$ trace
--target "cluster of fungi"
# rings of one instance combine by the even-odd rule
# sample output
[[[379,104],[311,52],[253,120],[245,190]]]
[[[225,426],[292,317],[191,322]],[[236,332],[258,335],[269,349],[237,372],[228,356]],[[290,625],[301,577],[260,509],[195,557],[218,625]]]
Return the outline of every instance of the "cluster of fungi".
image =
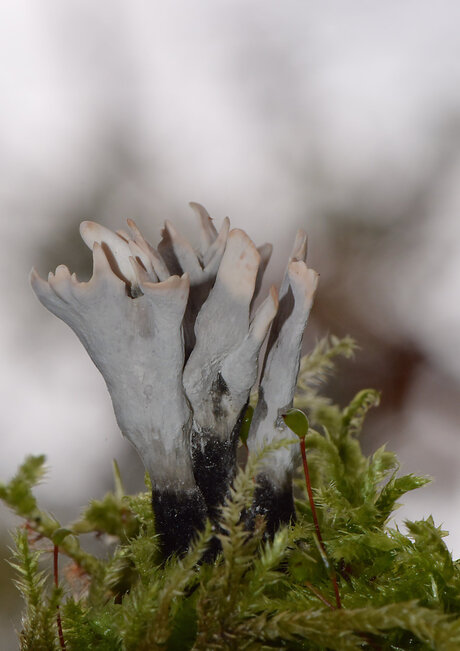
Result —
[[[186,552],[194,536],[208,518],[216,522],[236,472],[239,434],[251,391],[259,376],[259,352],[267,339],[258,388],[258,397],[247,442],[250,451],[258,451],[277,440],[296,436],[286,427],[281,415],[292,406],[299,367],[302,339],[317,284],[317,273],[306,265],[306,233],[299,231],[279,290],[272,286],[257,310],[252,309],[273,248],[269,244],[257,247],[243,230],[231,229],[227,217],[218,233],[204,207],[191,203],[199,223],[199,245],[197,250],[167,221],[156,249],[147,241],[133,221],[128,219],[128,229],[115,232],[93,222],[82,222],[79,232],[93,254],[93,271],[90,280],[82,283],[62,264],[44,280],[32,269],[31,278],[32,288],[43,305],[72,328],[105,379],[120,430],[137,450],[152,480],[152,501],[157,531],[164,556]],[[273,450],[261,460],[250,517],[265,516],[267,534],[295,518],[291,476],[298,461],[298,446],[292,445]]]

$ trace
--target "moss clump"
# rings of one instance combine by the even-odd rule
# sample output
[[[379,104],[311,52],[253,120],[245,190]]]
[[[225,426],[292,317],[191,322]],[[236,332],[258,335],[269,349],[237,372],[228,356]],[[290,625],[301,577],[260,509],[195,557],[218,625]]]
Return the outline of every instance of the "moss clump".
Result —
[[[324,340],[302,362],[297,405],[308,412],[310,423],[306,445],[317,512],[326,554],[318,542],[303,478],[296,480],[296,524],[280,529],[271,540],[265,534],[263,520],[256,520],[253,532],[248,533],[242,515],[250,507],[259,460],[251,457],[236,478],[229,499],[222,509],[219,529],[208,524],[184,557],[161,560],[152,511],[150,490],[132,497],[125,494],[116,468],[114,491],[99,501],[93,500],[77,522],[65,527],[38,507],[31,490],[44,473],[44,457],[29,457],[9,484],[0,485],[0,497],[27,522],[15,534],[14,564],[26,605],[20,635],[21,648],[36,651],[55,649],[125,651],[144,650],[305,649],[432,649],[448,651],[460,648],[460,564],[452,560],[443,540],[445,535],[431,519],[407,523],[404,533],[388,523],[402,495],[427,483],[427,477],[399,476],[396,456],[382,447],[369,458],[362,454],[359,436],[367,411],[378,403],[378,393],[368,390],[360,392],[344,410],[318,394],[318,384],[332,368],[334,355],[352,355],[352,340]],[[117,541],[104,561],[84,551],[79,542],[80,533],[108,534]],[[56,588],[52,562],[40,570],[39,559],[52,561],[51,551],[65,555],[70,560],[64,578]],[[342,608],[336,609],[331,571],[337,579]],[[207,551],[218,539],[221,551],[212,562]],[[37,544],[37,538],[49,540],[48,551]],[[59,635],[58,611],[63,631]]]

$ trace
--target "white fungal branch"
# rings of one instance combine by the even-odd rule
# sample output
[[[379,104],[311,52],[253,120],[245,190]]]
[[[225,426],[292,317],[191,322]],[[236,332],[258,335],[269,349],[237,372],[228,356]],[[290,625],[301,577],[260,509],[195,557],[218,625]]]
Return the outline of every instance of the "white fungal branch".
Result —
[[[181,375],[184,358],[181,325],[188,296],[189,280],[186,274],[181,278],[174,276],[160,283],[152,283],[140,263],[136,262],[129,269],[117,251],[120,270],[125,274],[130,271],[130,283],[140,288],[142,294],[133,300],[127,293],[125,282],[116,274],[102,245],[95,240],[93,250],[93,275],[89,282],[80,284],[65,266],[58,267],[55,275],[50,274],[47,283],[33,270],[31,277],[32,286],[39,299],[47,308],[71,327],[80,339],[105,380],[112,399],[116,418],[122,432],[137,449],[154,482],[164,487],[176,482],[179,475],[183,488],[195,486],[189,455],[188,439],[191,415],[183,389]]]
[[[261,258],[259,251],[244,231],[236,229],[230,232],[214,285],[196,318],[195,329],[196,342],[184,370],[184,386],[193,411],[192,452],[196,480],[203,494],[211,516],[216,516],[233,479],[236,469],[236,454],[240,421],[258,372],[258,354],[278,307],[276,290],[272,288],[267,299],[263,303],[250,324],[250,307],[255,291]]]
[[[304,231],[298,231],[294,247],[280,291],[279,310],[273,322],[269,338],[260,385],[258,403],[256,407],[248,443],[250,449],[260,449],[277,439],[295,437],[282,421],[281,414],[292,406],[299,368],[302,338],[312,305],[319,275],[313,270],[308,268],[305,262],[307,246],[307,240]],[[262,472],[276,491],[282,492],[291,486],[292,474],[298,455],[298,446],[292,445],[271,453],[262,465]]]
[[[249,321],[250,306],[254,291],[261,256],[252,241],[243,231],[235,229],[230,233],[215,284],[197,317],[195,326],[196,344],[184,370],[184,385],[193,410],[195,429],[225,440],[230,436],[257,376],[258,353],[277,310],[277,296],[274,287],[258,311],[251,325]]]

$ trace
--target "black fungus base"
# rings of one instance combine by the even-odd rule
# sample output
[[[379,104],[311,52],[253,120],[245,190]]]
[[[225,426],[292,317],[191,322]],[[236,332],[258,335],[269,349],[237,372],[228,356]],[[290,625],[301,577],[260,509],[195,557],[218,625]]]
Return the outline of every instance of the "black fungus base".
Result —
[[[266,533],[271,539],[280,526],[295,522],[296,516],[292,488],[289,483],[281,489],[273,484],[267,475],[261,474],[257,476],[257,485],[254,493],[253,504],[248,517],[248,528],[253,529],[256,516],[264,516],[266,523]]]
[[[211,520],[216,520],[219,514],[219,510],[225,500],[236,473],[237,465],[237,450],[240,430],[247,404],[241,411],[230,437],[224,441],[210,430],[192,431],[192,461],[195,480],[203,495]],[[221,403],[221,396],[229,391],[220,373],[211,392],[215,395],[214,413],[216,418],[225,416]]]
[[[181,555],[187,551],[192,540],[198,531],[203,529],[207,515],[206,505],[199,489],[195,489],[184,492],[154,490],[152,496],[152,505],[155,517],[156,532],[160,535],[161,549],[165,559],[174,553]]]
[[[208,508],[209,517],[213,520],[217,518],[220,507],[224,502],[236,471],[237,436],[232,437],[230,441],[223,441],[214,436],[210,435],[203,441],[202,436],[194,433],[192,437],[192,457],[195,480],[202,493]]]

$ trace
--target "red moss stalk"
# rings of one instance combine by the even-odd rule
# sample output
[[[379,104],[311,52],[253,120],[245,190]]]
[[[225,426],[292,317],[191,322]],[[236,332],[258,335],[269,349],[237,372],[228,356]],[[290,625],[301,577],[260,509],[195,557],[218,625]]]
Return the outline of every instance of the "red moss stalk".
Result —
[[[58,557],[59,549],[58,545],[54,545],[53,552],[53,558],[54,580],[54,584],[57,589],[59,585],[58,568]],[[63,633],[62,627],[62,623],[60,613],[60,608],[57,604],[57,625],[60,645],[62,650],[66,651],[66,646]]]
[[[309,470],[306,453],[305,436],[300,439],[300,447],[302,456],[304,472],[308,496],[313,518],[317,539],[324,556],[327,558],[326,550],[324,544],[318,520],[316,508],[314,501],[310,478]],[[336,606],[339,610],[341,607],[341,600],[335,571],[332,569],[330,576],[334,591],[336,602]]]

